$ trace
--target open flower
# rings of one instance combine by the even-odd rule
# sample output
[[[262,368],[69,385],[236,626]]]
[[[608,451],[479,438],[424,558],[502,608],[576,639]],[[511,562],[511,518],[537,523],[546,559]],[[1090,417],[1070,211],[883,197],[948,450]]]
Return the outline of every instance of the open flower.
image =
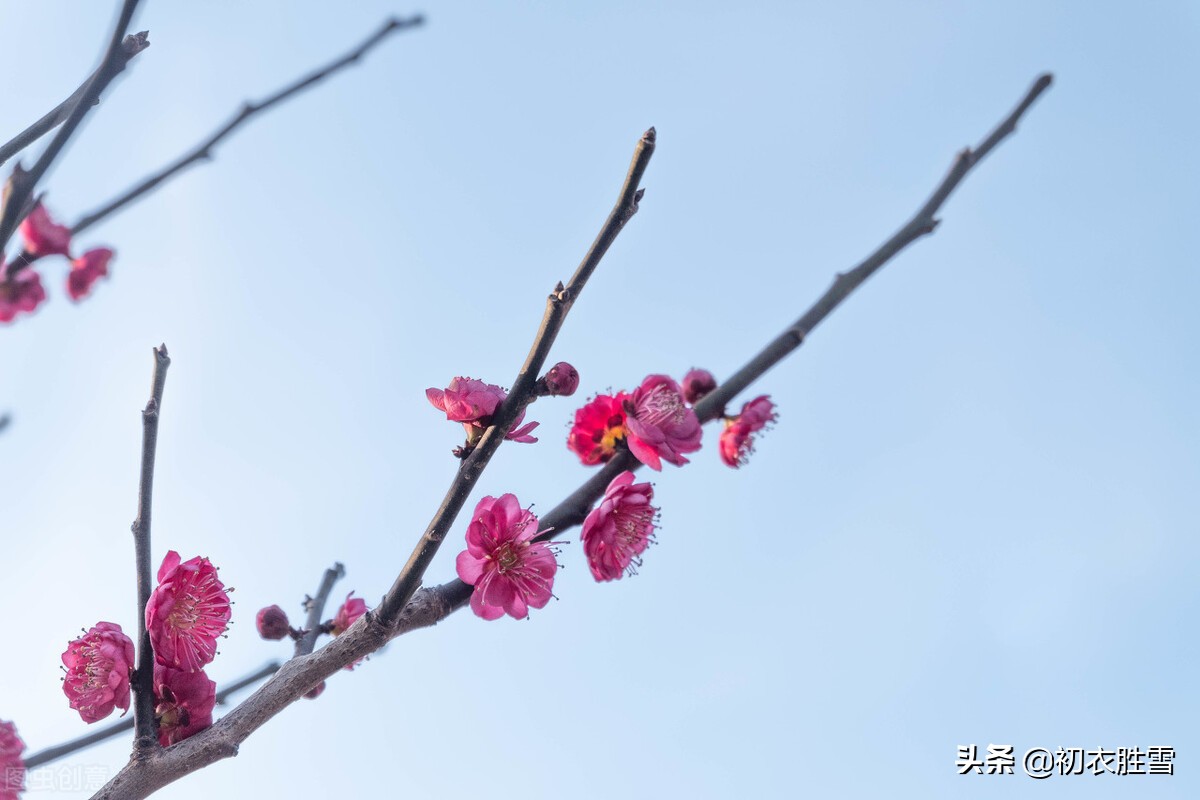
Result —
[[[146,610],[146,622],[157,663],[193,673],[214,659],[217,639],[226,631],[231,614],[229,597],[217,575],[217,570],[208,559],[197,557],[182,563],[178,552],[169,551],[158,572],[159,584],[150,597]]]
[[[69,256],[71,237],[70,227],[55,223],[46,210],[43,204],[39,202],[21,223],[19,229],[24,240],[24,249],[34,256],[59,255]]]
[[[72,261],[72,265],[67,277],[67,287],[68,293],[72,300],[78,302],[87,296],[91,291],[93,284],[101,278],[108,275],[108,266],[115,253],[110,248],[96,248],[86,252],[81,256]]]
[[[39,274],[29,266],[10,277],[5,277],[4,259],[0,256],[0,323],[10,323],[20,312],[28,313],[34,311],[46,298],[46,293],[41,283]]]
[[[754,450],[754,435],[776,420],[777,416],[769,396],[764,395],[756,398],[745,404],[741,413],[737,416],[726,420],[726,426],[719,437],[719,449],[722,460],[731,467],[737,468],[745,464]]]
[[[596,581],[609,581],[619,579],[627,572],[632,573],[635,566],[640,566],[640,557],[653,538],[658,509],[649,504],[653,498],[653,487],[648,483],[633,484],[634,473],[627,470],[618,475],[609,485],[599,505],[587,515],[582,527],[582,542],[590,569]]]
[[[546,543],[532,541],[538,532],[538,519],[528,510],[522,508],[514,494],[504,494],[499,498],[485,497],[478,504],[466,532],[467,549],[458,554],[456,564],[458,576],[466,583],[475,586],[469,603],[475,614],[487,620],[497,619],[506,613],[517,619],[526,618],[529,608],[543,608],[550,599],[557,566],[553,551]]]
[[[159,723],[159,743],[165,747],[183,740],[211,726],[215,701],[216,685],[202,670],[182,671],[156,662],[154,669],[155,715]]]
[[[461,422],[471,443],[476,442],[491,424],[493,415],[507,397],[507,393],[501,387],[471,378],[454,377],[446,389],[430,388],[426,390],[427,398],[433,406],[445,412],[447,420]],[[523,409],[512,424],[506,438],[520,443],[532,443],[538,440],[529,434],[540,424],[535,421],[521,427],[525,414]]]
[[[682,454],[699,450],[702,430],[696,414],[684,402],[679,385],[670,377],[663,375],[649,375],[624,404],[626,413],[627,441],[631,452],[643,463],[655,470],[661,470],[661,461],[665,460],[679,467],[689,462]]]
[[[26,746],[17,733],[15,726],[12,722],[0,721],[0,800],[17,800],[19,795],[24,789],[25,765],[21,754]]]
[[[624,404],[628,394],[620,392],[615,395],[598,395],[576,411],[574,422],[568,437],[568,448],[577,454],[584,465],[595,465],[609,461],[617,451],[618,444],[624,440],[626,435],[626,416]]]
[[[132,641],[116,623],[99,622],[81,637],[69,643],[61,658],[66,669],[63,690],[72,708],[78,711],[83,721],[90,724],[109,716],[116,706],[127,712],[130,702],[130,676],[135,664],[135,649]]]

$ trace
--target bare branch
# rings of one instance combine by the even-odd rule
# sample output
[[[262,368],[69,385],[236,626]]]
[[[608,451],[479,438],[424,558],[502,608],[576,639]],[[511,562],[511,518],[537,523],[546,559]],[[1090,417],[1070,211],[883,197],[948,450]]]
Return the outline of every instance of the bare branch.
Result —
[[[60,129],[31,169],[27,171],[18,164],[8,182],[0,211],[0,251],[3,251],[20,221],[26,213],[35,188],[76,130],[84,117],[106,87],[124,68],[129,58],[122,44],[139,0],[125,0],[101,63],[74,104]]]
[[[135,753],[142,753],[159,748],[157,726],[154,715],[153,680],[154,657],[146,619],[146,608],[153,588],[153,577],[151,561],[151,527],[153,482],[159,419],[167,370],[171,362],[165,344],[153,349],[155,360],[150,398],[143,412],[143,440],[137,517],[132,525],[134,538],[137,575],[139,642],[139,662],[133,677],[132,686],[135,694],[134,719],[137,731],[135,742]]]
[[[393,32],[417,27],[423,24],[424,18],[418,15],[407,19],[390,19],[377,31],[348,53],[290,84],[259,102],[246,102],[229,121],[191,151],[96,210],[83,216],[72,228],[73,235],[81,232],[130,203],[147,194],[194,163],[211,160],[216,145],[255,115],[302,92],[342,69],[357,62],[364,55]]]
[[[135,724],[133,718],[127,717],[101,729],[65,743],[46,748],[25,758],[24,763],[27,769],[33,769],[55,761],[131,730]],[[270,661],[257,670],[221,688],[216,694],[216,704],[223,705],[232,694],[257,683],[276,672],[282,663],[278,661]]]
[[[465,458],[440,507],[389,591],[375,612],[385,626],[394,620],[419,587],[424,573],[484,469],[521,411],[533,398],[536,381],[568,312],[583,289],[588,279],[623,227],[637,210],[643,191],[639,184],[655,148],[656,136],[654,128],[650,128],[639,140],[618,198],[599,234],[566,287],[559,283],[548,298],[546,311],[529,353],[505,401],[493,416],[492,424],[472,452]]]
[[[0,166],[15,155],[66,120],[71,111],[82,98],[99,70],[90,75],[68,98],[8,142],[0,146]],[[126,36],[122,43],[122,53],[125,57],[126,63],[149,46],[147,31]],[[100,99],[98,95],[90,104],[97,105]]]
[[[294,654],[297,657],[311,653],[321,632],[322,617],[324,613],[324,609],[335,583],[345,575],[344,566],[340,563],[335,563],[333,567],[325,571],[321,583],[315,596],[308,599],[306,603],[307,617],[304,635],[296,640]]]

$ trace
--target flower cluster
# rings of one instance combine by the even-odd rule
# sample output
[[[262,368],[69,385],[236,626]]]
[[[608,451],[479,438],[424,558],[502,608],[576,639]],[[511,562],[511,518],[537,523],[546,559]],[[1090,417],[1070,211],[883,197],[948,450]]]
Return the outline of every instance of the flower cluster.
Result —
[[[577,411],[568,439],[568,447],[588,466],[610,461],[622,443],[640,462],[659,471],[663,460],[679,466],[689,463],[684,454],[699,451],[702,431],[698,418],[685,401],[681,388],[673,379],[665,375],[649,375],[632,394],[598,395]]]
[[[63,256],[71,262],[66,282],[68,295],[77,302],[88,296],[99,279],[108,275],[108,267],[115,253],[109,248],[93,248],[75,259],[71,255],[71,229],[55,222],[42,204],[38,202],[19,226],[25,248],[17,262],[6,268],[0,253],[0,323],[11,322],[19,313],[31,313],[47,298],[40,276],[31,263],[46,256]]]
[[[454,377],[446,389],[430,388],[426,390],[426,397],[432,405],[445,413],[447,420],[461,423],[466,431],[469,445],[475,444],[491,424],[493,415],[507,397],[507,392],[501,387],[471,378]],[[532,422],[522,426],[525,414],[523,409],[512,424],[506,438],[520,443],[533,443],[538,440],[530,435],[539,423]]]
[[[25,746],[12,722],[0,721],[0,800],[16,800],[24,788],[25,765],[22,756]]]

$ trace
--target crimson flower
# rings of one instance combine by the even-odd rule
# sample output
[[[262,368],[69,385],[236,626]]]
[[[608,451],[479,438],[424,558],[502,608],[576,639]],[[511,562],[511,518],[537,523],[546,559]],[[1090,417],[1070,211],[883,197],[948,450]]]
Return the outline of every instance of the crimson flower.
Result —
[[[11,322],[20,312],[30,313],[47,298],[41,283],[39,274],[29,266],[9,277],[4,277],[5,270],[3,258],[0,256],[0,322],[5,323]]]
[[[584,465],[591,466],[606,462],[617,452],[617,445],[626,438],[626,416],[624,404],[629,395],[619,391],[616,395],[598,395],[576,411],[574,422],[568,437],[568,448],[578,456]]]
[[[582,542],[589,567],[596,581],[608,581],[620,579],[626,572],[632,574],[635,566],[641,566],[640,556],[653,539],[658,509],[650,504],[653,497],[653,489],[650,483],[633,484],[634,473],[627,470],[618,475],[609,485],[599,505],[587,515],[582,527]]]
[[[529,608],[543,608],[550,599],[557,565],[553,552],[547,543],[532,541],[538,532],[538,519],[528,509],[522,509],[515,495],[508,493],[498,498],[487,496],[478,503],[466,532],[467,549],[458,554],[456,564],[458,577],[475,588],[470,600],[471,607],[475,614],[487,620],[497,619],[506,613],[519,620],[527,617]]]
[[[663,375],[649,375],[624,404],[626,413],[627,443],[634,456],[652,469],[661,471],[661,461],[665,460],[678,466],[689,463],[683,454],[699,450],[702,431],[697,415],[685,405],[679,385],[670,377]]]
[[[24,789],[25,766],[21,755],[25,747],[12,722],[0,721],[0,800],[18,800],[19,795]]]
[[[94,283],[108,274],[108,266],[115,253],[110,248],[96,248],[86,252],[78,258],[72,261],[72,265],[67,277],[67,290],[72,300],[78,302],[87,296],[90,292]]]
[[[78,712],[85,723],[94,723],[110,715],[116,706],[127,712],[130,702],[130,676],[135,664],[135,649],[132,641],[116,623],[99,622],[81,637],[69,643],[61,658],[66,670],[63,689],[71,707]]]
[[[433,406],[445,412],[448,420],[462,423],[470,442],[476,442],[491,424],[493,414],[507,397],[507,392],[501,387],[471,378],[454,377],[446,389],[430,388],[426,390],[427,398]],[[514,421],[505,439],[523,443],[532,443],[538,440],[529,434],[540,424],[535,421],[521,427],[525,414],[523,409]]]
[[[21,223],[19,229],[25,242],[24,249],[29,253],[36,256],[57,255],[69,256],[71,237],[71,231],[69,227],[54,222],[40,201]]]
[[[146,610],[146,622],[157,663],[188,672],[197,671],[215,658],[217,638],[226,630],[231,614],[229,597],[217,575],[217,570],[208,559],[197,557],[181,563],[179,553],[169,550],[158,572],[159,584],[150,597]]]
[[[202,670],[190,671],[180,670],[155,662],[154,669],[155,716],[158,720],[160,744],[165,747],[183,740],[211,726],[215,701],[216,685]]]
[[[352,591],[340,607],[335,615],[331,632],[335,636],[340,635],[357,621],[368,610],[365,601],[361,598],[354,598]]]
[[[745,404],[740,415],[726,419],[726,426],[719,437],[719,449],[722,460],[730,467],[737,468],[745,464],[754,450],[754,435],[776,420],[777,416],[769,396],[764,395],[756,398]]]

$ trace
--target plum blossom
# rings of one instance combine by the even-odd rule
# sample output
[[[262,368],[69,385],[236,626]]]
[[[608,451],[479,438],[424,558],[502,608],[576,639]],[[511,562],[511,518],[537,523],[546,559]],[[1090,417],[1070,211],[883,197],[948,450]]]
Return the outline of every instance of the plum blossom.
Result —
[[[66,670],[62,688],[69,701],[70,707],[78,711],[84,722],[91,724],[109,716],[117,706],[127,712],[130,702],[130,677],[135,664],[135,650],[133,642],[116,623],[99,622],[81,637],[69,643],[61,658]]]
[[[685,405],[679,386],[670,376],[649,375],[624,404],[626,413],[627,443],[635,457],[653,470],[661,470],[661,461],[665,460],[678,466],[689,463],[683,454],[699,450],[702,431],[697,415]]]
[[[21,755],[26,746],[17,733],[15,726],[12,722],[0,721],[0,800],[16,800],[24,789],[25,765]]]
[[[291,632],[290,622],[285,612],[277,605],[272,605],[259,610],[256,616],[256,626],[260,637],[266,640],[280,640],[288,636]]]
[[[544,394],[550,396],[572,396],[578,388],[579,382],[579,374],[575,367],[567,362],[558,362],[551,368],[539,382],[539,394]]]
[[[55,223],[42,203],[39,202],[21,223],[19,229],[24,240],[24,249],[33,256],[62,255],[69,257],[71,238],[71,229],[67,226]]]
[[[492,416],[507,397],[507,392],[501,387],[478,380],[459,376],[454,378],[446,389],[430,388],[426,390],[427,398],[433,406],[445,412],[447,420],[461,422],[466,431],[469,442],[475,443],[491,424]],[[525,414],[523,409],[512,424],[506,438],[521,443],[532,443],[538,440],[529,434],[540,424],[536,421],[522,426]]]
[[[640,566],[640,557],[653,538],[658,509],[650,504],[653,497],[653,489],[650,483],[634,484],[634,473],[627,470],[618,475],[609,485],[599,505],[587,515],[582,528],[582,542],[589,567],[596,581],[608,581],[620,579],[625,573],[632,573],[635,566]]]
[[[719,437],[719,450],[722,460],[730,467],[737,468],[747,463],[749,456],[754,452],[754,435],[777,419],[774,404],[770,401],[769,396],[764,395],[756,398],[745,404],[740,414],[726,420],[726,426]]]
[[[715,389],[717,385],[716,379],[708,370],[694,368],[686,373],[681,383],[683,396],[686,403],[693,406],[706,395]]]
[[[165,747],[183,740],[211,726],[215,702],[216,684],[201,670],[187,672],[155,662],[153,684],[155,699],[155,716],[158,720],[160,744]]]
[[[584,465],[591,466],[606,462],[616,454],[619,445],[626,437],[626,424],[625,401],[629,398],[625,392],[619,392],[614,395],[598,395],[576,411],[574,421],[567,440],[568,448],[576,454]]]
[[[68,293],[72,300],[77,302],[87,297],[96,281],[108,275],[108,266],[115,253],[110,248],[96,248],[86,252],[78,258],[74,259],[67,277],[67,287]]]
[[[39,274],[31,268],[27,267],[10,276],[5,277],[4,259],[0,256],[0,323],[9,323],[19,314],[32,312],[47,298]]]
[[[353,625],[368,610],[365,601],[361,598],[354,598],[351,591],[335,615],[331,632],[335,636],[339,635]]]
[[[208,559],[199,557],[183,562],[177,552],[169,550],[158,572],[159,584],[152,594],[146,608],[146,621],[157,663],[188,672],[195,672],[214,659],[217,639],[226,631],[231,614],[229,597],[217,575],[217,570]]]
[[[478,503],[466,532],[467,549],[458,554],[456,564],[458,576],[466,583],[475,586],[469,603],[475,614],[487,620],[496,620],[506,613],[519,620],[527,617],[529,608],[543,608],[551,597],[557,565],[553,550],[544,542],[533,542],[538,533],[538,519],[529,510],[523,509],[514,494],[505,494],[498,498],[487,496]]]

